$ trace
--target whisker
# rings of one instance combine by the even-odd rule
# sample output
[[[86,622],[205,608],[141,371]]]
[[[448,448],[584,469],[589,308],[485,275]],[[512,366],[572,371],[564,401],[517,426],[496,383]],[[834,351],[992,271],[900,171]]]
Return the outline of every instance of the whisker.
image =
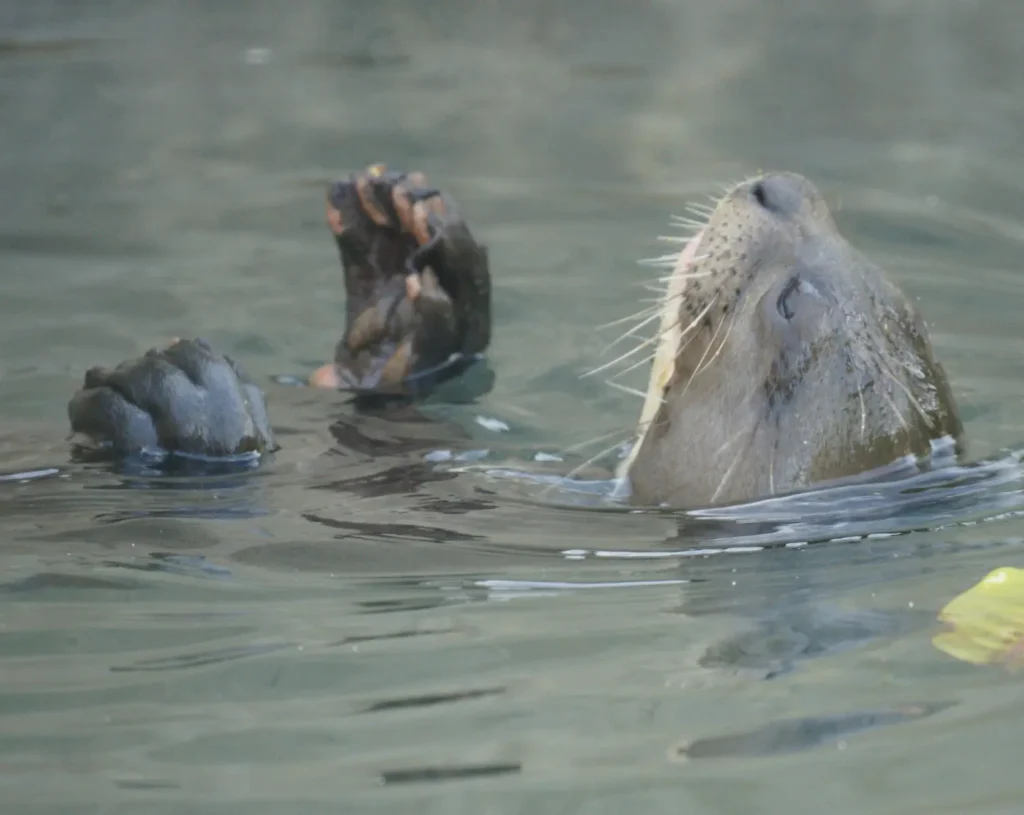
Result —
[[[681,301],[687,298],[687,292],[683,291],[679,291],[673,292],[669,289],[664,289],[662,295],[658,298],[640,298],[640,302],[654,302],[662,304],[663,306],[671,303],[674,301]],[[653,288],[654,284],[652,283],[650,289],[652,291],[657,291]]]
[[[701,373],[705,370],[718,358],[725,346],[738,319],[738,309],[734,309],[728,320],[729,326],[725,334],[711,358],[705,363],[704,359],[707,355],[708,351],[714,346],[716,337],[722,326],[727,321],[723,319],[716,328],[703,355],[686,386],[688,388],[690,383]],[[757,265],[756,262],[752,268],[752,272],[756,271]]]
[[[710,257],[710,253],[705,253],[700,255],[695,255],[689,262],[686,268],[691,268],[702,261],[707,259]],[[679,255],[678,252],[675,256],[676,260],[678,260]]]
[[[711,498],[711,502],[716,501],[722,490],[723,490],[734,471],[736,466],[739,462],[741,457],[744,452],[744,448],[742,446],[737,452],[722,478]]]
[[[684,397],[689,387],[702,369],[704,362],[712,348],[717,335],[725,321],[720,321],[695,368],[694,372],[687,381],[680,396],[680,400]],[[691,327],[696,321],[695,319],[691,324]]]
[[[896,417],[898,418],[904,430],[909,431],[909,425],[902,413],[899,410],[889,395],[882,389],[881,394],[886,401]]]
[[[684,336],[696,325],[698,325],[714,305],[717,301],[719,295],[716,293],[715,295],[703,309],[693,318],[688,326],[680,332],[680,338]]]
[[[671,221],[672,224],[683,227],[691,227],[695,229],[700,229],[706,227],[706,220],[700,220],[686,217],[674,216]]]
[[[627,336],[637,341],[644,342],[648,340],[649,336],[645,334],[641,333],[637,333],[630,329],[625,336]]]
[[[716,456],[721,454],[727,450],[742,436],[749,432],[744,428],[736,432],[717,449]]]
[[[699,324],[703,317],[712,306],[717,299],[717,295],[679,334],[678,339],[681,341],[694,326]],[[664,335],[674,330],[682,323],[678,317],[674,322],[668,324],[662,328],[654,339],[659,342]],[[698,334],[693,333],[676,349],[675,353],[677,358],[689,345]],[[689,380],[684,390],[684,394],[689,384]],[[624,375],[625,371],[618,375]]]
[[[615,436],[619,436],[628,437],[628,434],[621,428],[617,428],[609,432],[572,445],[561,449],[561,454],[570,453],[587,448],[594,444],[602,442]]]
[[[585,376],[610,367],[628,358],[642,349],[657,343],[666,332],[674,329],[681,324],[679,318],[662,329],[653,337],[642,340],[638,346],[609,363],[584,375]],[[702,319],[713,306],[717,299],[717,294],[680,334],[680,340]],[[657,352],[652,352],[639,360],[633,363],[615,375],[621,377],[641,366],[650,363],[655,357]],[[730,326],[716,355],[720,352],[735,322],[735,313],[729,325]],[[661,315],[659,310],[659,314],[653,315],[642,324],[634,327],[635,330],[652,321]],[[692,335],[680,348],[677,353],[682,351],[692,339]],[[704,355],[712,346],[717,335],[717,330]],[[668,298],[664,298],[661,302],[667,302]],[[720,330],[722,324],[720,323],[717,329]],[[681,291],[677,296],[682,297]]]
[[[653,314],[645,319],[640,323],[632,327],[602,350],[600,357],[608,352],[624,339],[630,336],[632,333],[660,317],[660,313],[656,310]]]
[[[703,366],[699,365],[692,376],[695,377],[708,368],[722,352],[737,321],[737,311],[734,311],[729,321],[729,326],[717,349],[710,359]],[[723,320],[719,327],[726,322]],[[714,335],[711,340],[714,341]]]
[[[673,267],[679,259],[679,252],[673,252],[662,255],[649,258],[645,258],[639,259],[636,263],[641,266],[662,266]]]
[[[565,481],[572,479],[577,474],[605,456],[609,454],[622,444],[626,440],[624,437],[622,440],[606,448],[571,470],[563,477]],[[540,498],[544,498],[547,494],[557,486],[557,484],[551,484],[544,489],[540,494]]]
[[[924,409],[913,395],[907,386],[893,373],[884,360],[880,363],[880,369],[903,391],[912,406],[924,420],[928,421],[929,417]]]
[[[634,388],[631,388],[613,380],[606,380],[606,384],[630,395],[636,396],[642,399],[646,399],[646,393]]]
[[[617,376],[623,376],[643,365],[651,361],[655,358],[656,354],[653,352],[637,362],[634,363],[616,375]]]
[[[615,359],[598,367],[584,373],[580,375],[580,378],[585,378],[608,369],[612,367],[620,362],[633,356],[638,352],[651,345],[654,341],[654,338],[643,341],[633,349],[621,355]]]
[[[606,323],[602,326],[598,326],[594,331],[602,331],[613,328],[616,326],[621,326],[625,323],[630,323],[631,320],[638,319],[646,316],[652,312],[656,313],[659,309],[653,305],[646,308],[642,308],[634,314],[630,314],[629,316],[611,320],[611,323]]]
[[[858,382],[858,395],[860,404],[861,420],[861,429],[860,427],[861,442],[864,443],[866,432],[866,410],[863,385]]]

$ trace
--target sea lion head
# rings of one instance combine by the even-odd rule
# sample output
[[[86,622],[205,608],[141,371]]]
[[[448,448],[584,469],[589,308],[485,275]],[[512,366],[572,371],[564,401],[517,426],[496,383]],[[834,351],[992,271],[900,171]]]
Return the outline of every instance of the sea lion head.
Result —
[[[946,374],[935,357],[922,319],[886,273],[847,242],[840,234],[822,195],[809,180],[793,173],[771,173],[735,185],[717,203],[704,226],[675,260],[661,308],[661,327],[638,439],[619,473],[628,475],[633,501],[641,504],[708,505],[750,500],[868,471],[909,454],[926,454],[931,441],[948,435],[959,441],[962,429]]]

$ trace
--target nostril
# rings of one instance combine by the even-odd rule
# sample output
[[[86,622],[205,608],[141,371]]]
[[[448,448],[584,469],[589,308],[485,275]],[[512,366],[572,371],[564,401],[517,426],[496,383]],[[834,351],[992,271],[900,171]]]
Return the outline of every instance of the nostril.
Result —
[[[790,217],[799,213],[809,195],[808,189],[801,179],[790,174],[780,173],[766,175],[750,184],[749,193],[752,199],[763,209],[777,216]]]
[[[759,181],[752,186],[751,193],[756,202],[763,208],[768,209],[770,208],[768,203],[766,190],[763,182]]]

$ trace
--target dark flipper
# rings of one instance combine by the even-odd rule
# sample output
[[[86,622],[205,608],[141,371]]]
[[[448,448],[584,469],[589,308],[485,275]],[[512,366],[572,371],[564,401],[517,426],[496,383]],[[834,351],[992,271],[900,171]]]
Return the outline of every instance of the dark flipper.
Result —
[[[123,362],[113,369],[92,368],[86,373],[83,387],[69,400],[68,413],[72,430],[119,457],[147,452],[219,457],[266,452],[275,448],[263,392],[252,383],[234,360],[216,352],[202,340],[181,340],[162,350],[153,349],[140,357]]]

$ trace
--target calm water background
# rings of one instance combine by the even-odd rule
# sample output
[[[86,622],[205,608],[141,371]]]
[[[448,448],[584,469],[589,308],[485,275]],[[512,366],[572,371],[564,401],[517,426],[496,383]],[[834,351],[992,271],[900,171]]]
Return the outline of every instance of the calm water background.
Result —
[[[1024,522],[1012,518],[885,539],[703,557],[625,557],[701,547],[668,518],[541,506],[523,484],[473,471],[453,474],[423,460],[432,449],[489,449],[490,460],[512,466],[630,426],[640,407],[632,397],[580,376],[614,335],[593,328],[630,312],[649,276],[634,261],[664,251],[655,239],[688,201],[763,167],[802,171],[822,186],[844,231],[919,300],[953,381],[976,457],[1024,442],[1024,9],[1017,0],[858,0],[854,2],[683,0],[159,3],[5,1],[0,14],[0,469],[57,469],[28,483],[0,483],[0,811],[15,813],[867,813],[1021,813],[1024,690],[1015,676],[957,663],[931,647],[935,612],[997,565],[1024,565]],[[491,253],[495,284],[494,389],[474,405],[434,408],[445,424],[401,427],[353,419],[341,399],[275,382],[326,360],[340,331],[342,297],[336,253],[321,220],[324,183],[374,160],[422,170],[457,198]],[[284,449],[271,469],[237,482],[154,484],[67,464],[65,403],[89,365],[114,363],[177,335],[199,335],[236,354],[265,385]],[[399,436],[401,452],[376,455],[373,440]]]

